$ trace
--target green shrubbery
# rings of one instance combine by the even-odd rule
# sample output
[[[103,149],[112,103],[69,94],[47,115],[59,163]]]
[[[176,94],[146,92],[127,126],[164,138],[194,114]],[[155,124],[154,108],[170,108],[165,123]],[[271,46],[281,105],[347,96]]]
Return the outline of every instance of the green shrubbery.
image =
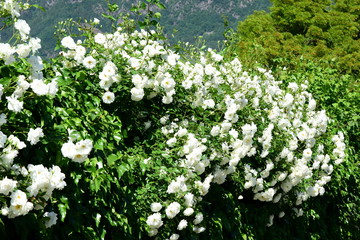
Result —
[[[251,64],[255,60],[267,66],[272,66],[277,65],[276,60],[279,58],[286,60],[288,65],[296,66],[301,59],[317,61],[321,59],[322,67],[329,67],[337,69],[340,73],[359,73],[359,34],[360,30],[359,15],[360,3],[358,0],[350,1],[336,0],[338,1],[322,0],[311,1],[309,0],[303,0],[299,1],[293,0],[288,1],[278,0],[273,0],[273,5],[270,9],[269,13],[262,11],[249,16],[245,21],[239,23],[236,36],[233,43],[235,52],[243,59],[247,61]]]
[[[347,215],[357,211],[357,176],[345,172],[356,167],[352,139],[358,138],[358,134],[352,132],[356,125],[356,111],[349,107],[339,116],[328,106],[332,103],[319,80],[325,79],[335,89],[345,89],[344,84],[352,78],[344,76],[343,82],[332,82],[333,72],[319,70],[313,65],[303,65],[306,71],[279,70],[272,72],[263,68],[246,69],[237,58],[224,58],[225,54],[209,49],[204,51],[187,45],[180,52],[165,44],[166,40],[157,28],[157,14],[150,11],[137,23],[126,18],[110,34],[97,31],[100,25],[97,19],[86,20],[86,28],[70,30],[84,25],[68,23],[58,30],[60,54],[47,63],[35,54],[40,46],[38,39],[29,37],[30,28],[15,10],[19,3],[9,0],[1,2],[7,22],[15,25],[14,41],[9,44],[1,44],[0,53],[0,148],[0,179],[1,204],[0,233],[3,239],[145,239],[149,238],[170,239],[313,239],[339,237],[344,239],[356,237],[357,224],[350,225]],[[152,4],[163,7],[158,0],[147,0],[147,4],[140,5],[132,9],[141,15]],[[343,104],[359,101],[354,94],[343,92]],[[329,210],[341,225],[324,218]],[[353,117],[348,126],[339,125],[348,115]],[[325,225],[335,230],[326,231]],[[349,219],[358,221],[357,215]],[[116,22],[116,17],[107,16]]]

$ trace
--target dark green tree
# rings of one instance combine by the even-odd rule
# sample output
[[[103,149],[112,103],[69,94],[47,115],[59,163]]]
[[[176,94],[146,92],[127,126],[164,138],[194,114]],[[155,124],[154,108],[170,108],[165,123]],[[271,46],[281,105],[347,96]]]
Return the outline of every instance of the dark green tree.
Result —
[[[329,64],[342,72],[358,73],[360,70],[360,14],[360,0],[351,1],[343,0],[338,1],[322,0],[273,0],[273,5],[270,9],[270,13],[262,12],[257,12],[249,17],[244,21],[239,23],[236,39],[232,46],[245,63],[253,59],[268,66],[274,66],[280,58],[287,60],[287,64],[291,65],[303,58]]]

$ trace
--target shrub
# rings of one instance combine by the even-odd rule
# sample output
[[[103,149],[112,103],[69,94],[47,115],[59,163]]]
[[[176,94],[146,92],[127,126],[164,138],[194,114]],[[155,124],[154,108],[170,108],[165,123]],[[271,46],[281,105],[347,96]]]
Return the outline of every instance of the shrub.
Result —
[[[29,229],[39,227],[39,238],[101,239],[106,238],[142,239],[154,236],[178,240],[179,236],[191,239],[202,238],[199,234],[209,229],[209,234],[216,236],[218,227],[230,230],[223,214],[232,210],[221,211],[208,204],[217,200],[216,192],[237,210],[237,201],[260,202],[262,206],[270,207],[258,222],[269,227],[280,217],[287,215],[301,216],[304,212],[301,206],[310,198],[325,194],[325,186],[346,158],[345,136],[330,120],[325,111],[318,109],[306,81],[281,81],[268,70],[261,68],[245,71],[238,58],[228,59],[211,49],[177,52],[165,44],[164,37],[155,29],[154,12],[143,18],[141,31],[131,20],[126,20],[110,33],[95,32],[98,20],[87,21],[88,26],[78,36],[65,31],[59,45],[60,55],[46,63],[35,55],[40,41],[28,37],[27,23],[14,18],[15,24],[20,24],[18,42],[1,49],[1,127],[2,139],[1,166],[1,193],[3,237],[34,237]],[[36,226],[27,226],[25,222],[7,220],[21,215],[34,221]],[[249,229],[245,228],[231,234],[240,238]],[[147,7],[139,5],[140,12]],[[242,219],[235,213],[234,218]],[[151,4],[160,4],[154,0]]]

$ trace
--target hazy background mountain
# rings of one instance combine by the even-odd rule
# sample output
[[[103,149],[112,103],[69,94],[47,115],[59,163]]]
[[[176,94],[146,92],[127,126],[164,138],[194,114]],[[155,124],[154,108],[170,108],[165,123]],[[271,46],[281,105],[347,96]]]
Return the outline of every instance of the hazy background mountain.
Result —
[[[168,8],[160,11],[162,15],[160,23],[164,26],[164,31],[173,43],[179,41],[188,42],[193,43],[196,37],[202,36],[206,41],[208,47],[217,48],[219,40],[223,40],[224,24],[224,16],[228,21],[230,27],[236,28],[238,22],[254,12],[256,10],[267,10],[271,4],[269,0],[163,0],[162,3]],[[25,13],[23,16],[28,22],[32,30],[30,35],[42,38],[42,55],[51,55],[55,46],[55,41],[53,35],[55,30],[54,26],[60,21],[70,18],[76,19],[80,18],[92,19],[99,18],[105,26],[107,21],[100,15],[107,11],[107,5],[105,1],[97,0],[30,0],[30,3],[37,4],[45,8],[46,12],[44,12],[39,9],[33,9]],[[118,0],[110,2],[119,4],[119,12],[128,12],[132,5],[138,2],[133,0]],[[173,40],[170,38],[176,28]]]
[[[182,0],[165,0],[164,3],[167,7],[167,9],[161,12],[163,16],[161,23],[165,28],[165,32],[171,33],[173,29],[177,29],[178,31],[175,36],[175,39],[186,42],[194,42],[194,37],[203,36],[207,43],[207,46],[215,48],[218,41],[223,39],[224,25],[223,17],[226,17],[229,22],[231,28],[235,28],[240,20],[244,20],[247,16],[251,14],[256,10],[267,10],[270,5],[271,5],[270,0]]]

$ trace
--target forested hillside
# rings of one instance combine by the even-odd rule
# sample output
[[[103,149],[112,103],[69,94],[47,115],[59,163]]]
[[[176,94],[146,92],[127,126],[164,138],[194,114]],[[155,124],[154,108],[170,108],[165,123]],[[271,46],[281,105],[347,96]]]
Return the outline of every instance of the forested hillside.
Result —
[[[267,10],[270,5],[270,0],[215,0],[165,0],[161,1],[167,8],[163,10],[158,9],[162,15],[160,22],[164,27],[164,31],[172,43],[180,41],[193,43],[197,37],[202,36],[209,47],[218,48],[218,40],[223,40],[224,24],[223,18],[226,17],[231,27],[235,28],[238,21],[245,19],[245,17],[253,13],[254,10]],[[106,1],[92,0],[49,0],[44,4],[44,0],[31,0],[30,3],[34,3],[44,7],[45,13],[38,9],[32,9],[24,14],[23,16],[28,22],[32,29],[31,34],[41,38],[43,47],[41,51],[42,55],[51,55],[55,45],[53,34],[55,30],[54,26],[60,21],[70,18],[77,19],[82,18],[89,19],[96,18],[100,19],[105,28],[110,30],[108,22],[102,17],[102,13],[107,13],[107,6]],[[120,0],[115,1],[110,1],[110,3],[115,3],[120,7],[116,14],[129,12],[130,7],[140,1]],[[171,37],[174,33],[174,38]]]
[[[162,11],[163,18],[162,18],[161,23],[165,28],[166,32],[170,33],[174,28],[178,30],[177,34],[175,36],[175,40],[178,40],[186,42],[193,42],[196,36],[203,36],[209,46],[216,48],[218,41],[223,39],[224,25],[224,17],[229,21],[229,27],[236,28],[238,22],[245,19],[248,15],[252,14],[255,10],[268,10],[268,8],[271,4],[269,0],[197,0],[193,1],[189,0],[182,1],[174,0],[166,0],[165,3],[168,9]]]

